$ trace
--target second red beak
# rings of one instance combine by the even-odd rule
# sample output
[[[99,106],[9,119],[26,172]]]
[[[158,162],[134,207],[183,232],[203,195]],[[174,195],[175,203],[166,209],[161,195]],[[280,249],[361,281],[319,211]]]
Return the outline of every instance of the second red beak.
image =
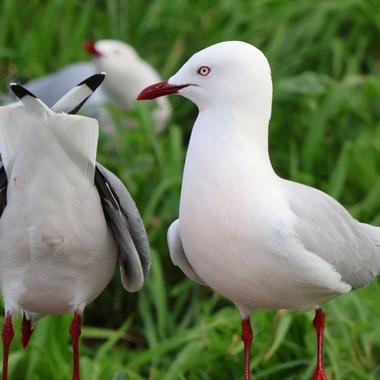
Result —
[[[83,44],[85,49],[86,49],[88,53],[96,57],[100,57],[103,55],[96,49],[95,42],[90,40],[85,40]]]
[[[149,100],[168,95],[178,93],[179,90],[188,86],[187,84],[185,85],[172,85],[165,81],[166,82],[162,82],[154,84],[148,87],[141,91],[139,95],[137,96],[137,100]]]

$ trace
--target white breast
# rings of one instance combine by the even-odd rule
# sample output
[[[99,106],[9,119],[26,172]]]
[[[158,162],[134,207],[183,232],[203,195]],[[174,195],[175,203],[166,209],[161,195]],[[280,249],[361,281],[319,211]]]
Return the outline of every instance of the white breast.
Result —
[[[303,309],[313,307],[315,302],[331,297],[331,292],[321,291],[313,284],[314,278],[305,276],[308,271],[322,264],[297,244],[292,234],[294,217],[278,184],[280,180],[266,162],[259,162],[251,147],[232,134],[214,133],[206,133],[195,125],[186,160],[180,206],[180,230],[183,246],[187,257],[194,270],[209,286],[233,301],[242,311],[248,313],[257,308],[280,308]],[[305,288],[305,282],[311,282],[310,288]]]

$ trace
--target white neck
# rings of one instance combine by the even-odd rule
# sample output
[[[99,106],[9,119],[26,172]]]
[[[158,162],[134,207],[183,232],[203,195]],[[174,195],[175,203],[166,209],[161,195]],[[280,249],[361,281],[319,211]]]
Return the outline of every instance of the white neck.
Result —
[[[234,104],[223,104],[215,103],[214,105],[201,109],[197,118],[193,131],[189,148],[197,150],[197,146],[203,145],[210,148],[209,155],[218,155],[220,160],[232,162],[233,164],[238,165],[248,162],[250,168],[255,171],[251,175],[259,174],[271,176],[275,175],[270,160],[268,149],[268,127],[271,109],[270,105],[265,111],[265,109],[253,106],[247,107],[246,103]]]

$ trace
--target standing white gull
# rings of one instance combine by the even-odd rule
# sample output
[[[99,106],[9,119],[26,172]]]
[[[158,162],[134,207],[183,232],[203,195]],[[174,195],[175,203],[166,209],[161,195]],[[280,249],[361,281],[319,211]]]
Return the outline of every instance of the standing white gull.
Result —
[[[80,380],[78,342],[80,334],[81,316],[86,305],[94,300],[103,290],[110,280],[119,259],[123,285],[129,291],[133,292],[141,289],[149,267],[149,246],[145,230],[138,211],[126,188],[116,176],[96,162],[98,127],[96,120],[74,114],[104,79],[104,74],[96,74],[74,88],[50,109],[30,92],[19,85],[10,85],[13,91],[22,102],[0,108],[0,150],[3,161],[0,165],[0,279],[4,302],[5,318],[3,329],[3,380],[7,379],[9,345],[13,337],[12,317],[23,312],[22,343],[25,348],[32,333],[32,327],[38,318],[44,315],[72,312],[74,316],[70,329],[73,347],[73,380]]]
[[[127,43],[116,40],[101,40],[94,42],[85,40],[84,47],[95,59],[91,62],[79,62],[71,64],[46,76],[26,82],[25,87],[50,107],[82,79],[99,72],[107,72],[107,76],[102,86],[89,100],[83,108],[82,113],[88,116],[97,118],[105,129],[110,130],[114,129],[112,117],[107,108],[108,104],[122,111],[127,111],[134,108],[137,94],[145,87],[153,82],[161,80],[159,74],[152,65],[140,57],[135,49]],[[163,131],[171,115],[171,107],[167,98],[157,99],[156,106],[152,112],[152,116],[155,128],[159,132]],[[125,119],[125,126],[131,126],[131,119]],[[14,99],[6,97],[6,102]]]
[[[250,349],[252,334],[249,317],[256,309],[290,309],[302,311],[317,308],[314,322],[318,338],[318,358],[313,380],[325,380],[322,358],[322,343],[324,324],[324,315],[319,305],[354,288],[366,286],[380,272],[380,229],[357,221],[333,198],[314,188],[280,178],[273,170],[268,153],[268,126],[271,114],[272,86],[270,67],[264,54],[252,45],[237,40],[216,44],[193,55],[169,81],[155,84],[143,90],[137,99],[153,99],[160,96],[177,93],[193,101],[200,110],[193,129],[186,158],[180,204],[179,218],[170,227],[168,233],[169,249],[173,263],[179,266],[186,275],[195,281],[209,286],[231,300],[239,309],[242,319],[243,339],[245,351],[245,380],[250,379]]]

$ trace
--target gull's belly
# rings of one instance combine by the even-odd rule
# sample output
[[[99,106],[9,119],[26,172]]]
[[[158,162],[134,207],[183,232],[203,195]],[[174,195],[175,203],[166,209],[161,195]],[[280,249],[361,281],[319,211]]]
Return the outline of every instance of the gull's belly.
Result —
[[[38,313],[64,313],[83,307],[97,297],[111,279],[116,264],[117,254],[113,238],[107,226],[102,210],[99,197],[94,186],[89,182],[79,180],[77,186],[73,187],[65,181],[58,181],[54,189],[28,187],[28,192],[12,191],[8,203],[0,220],[0,248],[1,282],[4,298],[9,298],[20,307]],[[40,193],[38,197],[33,195]]]

